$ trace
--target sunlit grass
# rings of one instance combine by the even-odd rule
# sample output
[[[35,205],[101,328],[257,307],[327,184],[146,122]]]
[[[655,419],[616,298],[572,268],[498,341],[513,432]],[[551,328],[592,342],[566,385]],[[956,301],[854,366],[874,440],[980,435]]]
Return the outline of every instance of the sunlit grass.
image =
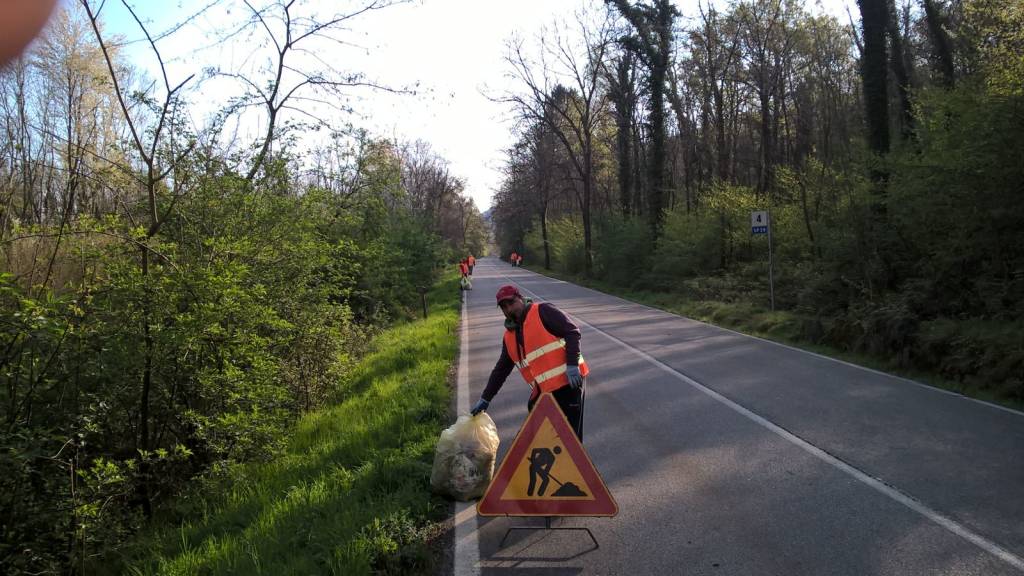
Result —
[[[427,541],[430,524],[447,516],[447,504],[430,494],[429,478],[434,442],[448,420],[449,390],[446,379],[457,350],[458,288],[452,277],[433,290],[429,318],[408,323],[383,332],[373,341],[373,350],[339,392],[334,406],[307,415],[298,422],[284,453],[270,462],[243,466],[211,493],[191,496],[187,506],[194,511],[182,524],[157,531],[133,546],[128,570],[135,574],[189,575],[194,574],[319,574],[422,573],[430,570],[431,556]]]

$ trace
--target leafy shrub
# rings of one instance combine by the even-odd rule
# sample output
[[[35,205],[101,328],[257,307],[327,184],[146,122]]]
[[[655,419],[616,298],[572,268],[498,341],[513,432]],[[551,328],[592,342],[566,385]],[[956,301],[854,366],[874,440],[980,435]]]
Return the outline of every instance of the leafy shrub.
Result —
[[[644,220],[610,216],[597,223],[597,232],[595,242],[595,271],[597,276],[616,285],[630,287],[638,283],[645,275],[652,260],[650,228]]]

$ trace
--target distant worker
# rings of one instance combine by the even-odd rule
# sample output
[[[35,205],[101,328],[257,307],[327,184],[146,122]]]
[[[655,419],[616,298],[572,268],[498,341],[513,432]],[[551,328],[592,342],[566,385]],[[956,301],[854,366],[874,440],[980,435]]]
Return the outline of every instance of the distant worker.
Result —
[[[469,268],[467,263],[464,259],[458,263],[460,273],[463,278],[467,277],[469,272]]]
[[[518,255],[515,251],[513,251],[510,256],[509,262],[513,267],[516,266]]]
[[[521,254],[516,254],[516,262],[515,266],[517,267],[521,267],[522,262],[523,258]]]
[[[476,259],[471,253],[467,259],[468,269],[468,273],[471,277],[473,274],[473,270],[475,266]]]
[[[473,415],[485,411],[502,386],[514,367],[518,367],[523,378],[532,387],[527,410],[531,410],[542,393],[551,392],[578,437],[582,442],[585,380],[589,370],[580,353],[580,330],[565,314],[549,303],[536,303],[524,299],[515,285],[504,285],[497,291],[496,300],[506,318],[501,352],[481,397],[471,409]]]

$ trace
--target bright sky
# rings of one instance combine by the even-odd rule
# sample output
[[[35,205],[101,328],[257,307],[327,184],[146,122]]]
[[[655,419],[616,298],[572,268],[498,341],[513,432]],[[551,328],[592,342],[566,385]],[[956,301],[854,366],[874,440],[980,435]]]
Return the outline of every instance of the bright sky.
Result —
[[[506,78],[506,42],[515,34],[529,40],[540,28],[558,19],[571,21],[574,13],[585,6],[600,7],[601,0],[419,0],[361,16],[351,22],[351,32],[345,37],[358,47],[336,49],[329,60],[342,70],[362,71],[370,78],[392,86],[418,86],[415,97],[366,92],[353,105],[360,117],[347,119],[377,134],[401,140],[426,140],[442,156],[450,161],[453,173],[466,180],[467,190],[481,210],[486,210],[501,179],[502,150],[512,145],[511,111],[504,105],[486,98],[517,87]],[[166,57],[178,57],[172,69],[172,79],[220,61],[240,61],[246,54],[204,52],[199,56],[190,55],[194,47],[208,44],[207,32],[220,24],[218,17],[208,17],[159,44]],[[130,0],[153,30],[161,30],[208,4],[210,0],[185,0],[169,1]],[[130,38],[139,38],[138,29],[116,2],[107,0],[109,28]],[[856,15],[854,0],[822,0],[813,11],[827,10],[845,22],[847,1]],[[675,0],[685,18],[696,13],[695,0]],[[354,3],[321,0],[326,15]],[[152,65],[140,62],[146,55],[142,45],[135,45],[132,60],[153,71]]]

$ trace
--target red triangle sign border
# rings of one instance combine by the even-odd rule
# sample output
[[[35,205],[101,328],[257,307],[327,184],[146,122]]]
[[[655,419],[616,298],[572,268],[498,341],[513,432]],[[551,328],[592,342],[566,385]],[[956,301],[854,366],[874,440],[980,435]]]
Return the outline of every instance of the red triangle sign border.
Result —
[[[550,393],[545,393],[540,397],[519,431],[482,499],[477,504],[477,514],[484,516],[603,516],[610,517],[618,514],[618,506],[569,424],[564,414]],[[594,500],[543,500],[531,499],[505,500],[501,498],[536,435],[540,430],[544,420],[549,420],[563,442],[566,451],[590,489]]]

